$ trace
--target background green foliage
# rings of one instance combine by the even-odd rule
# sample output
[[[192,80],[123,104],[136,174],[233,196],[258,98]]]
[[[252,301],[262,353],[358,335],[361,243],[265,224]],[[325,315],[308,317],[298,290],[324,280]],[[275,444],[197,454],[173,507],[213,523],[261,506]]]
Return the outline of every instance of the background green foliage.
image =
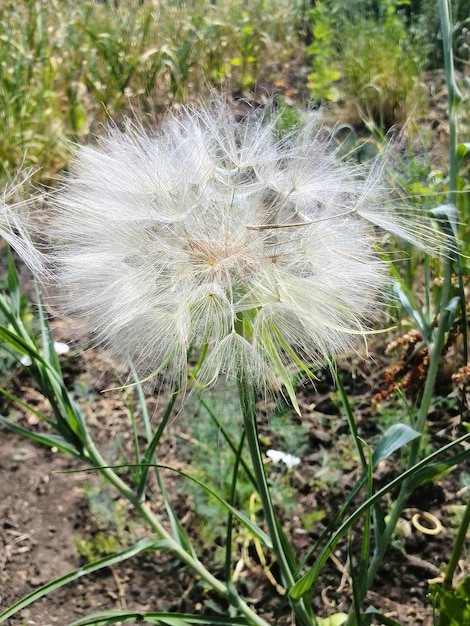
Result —
[[[227,91],[250,99],[256,86],[258,99],[284,88],[300,102],[344,101],[383,129],[421,115],[427,106],[422,76],[425,70],[443,66],[436,1],[350,0],[254,0],[250,2],[198,0],[191,2],[170,1],[158,3],[135,0],[105,2],[62,0],[25,0],[0,4],[0,136],[0,181],[9,181],[25,161],[41,170],[37,177],[47,183],[67,164],[63,139],[84,140],[109,118],[118,120],[123,113],[158,116],[167,106],[206,97],[211,89]],[[456,66],[467,68],[469,61],[468,11],[464,0],[454,0]]]

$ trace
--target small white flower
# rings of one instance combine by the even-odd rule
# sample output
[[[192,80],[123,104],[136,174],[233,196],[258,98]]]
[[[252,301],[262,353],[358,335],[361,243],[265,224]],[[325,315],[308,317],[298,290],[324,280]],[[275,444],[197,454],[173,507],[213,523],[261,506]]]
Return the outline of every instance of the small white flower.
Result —
[[[64,342],[57,341],[52,345],[54,345],[54,349],[57,355],[62,355],[67,354],[70,350],[70,348],[68,344]]]
[[[117,356],[132,359],[142,374],[165,370],[185,381],[188,353],[200,360],[191,371],[198,384],[211,384],[221,375],[248,376],[262,387],[288,387],[291,367],[314,364],[353,345],[356,336],[367,332],[368,322],[387,281],[386,267],[377,254],[376,223],[409,238],[410,226],[384,206],[379,167],[369,171],[339,160],[312,120],[279,141],[275,117],[252,115],[237,123],[229,108],[221,104],[200,111],[184,110],[179,116],[169,116],[158,131],[150,134],[133,125],[123,133],[113,129],[96,147],[79,147],[66,182],[48,204],[48,236],[51,246],[49,269],[60,290],[60,301],[67,300],[66,311],[81,319],[97,341],[105,342]]]
[[[70,349],[69,345],[63,342],[54,342],[53,345],[55,351],[57,355],[62,355],[68,353]],[[28,355],[22,355],[19,360],[24,367],[28,367],[32,365],[32,358]]]
[[[268,449],[266,455],[272,462],[276,463],[282,463],[286,465],[290,469],[300,464],[301,460],[299,457],[286,453],[282,451],[273,449]]]

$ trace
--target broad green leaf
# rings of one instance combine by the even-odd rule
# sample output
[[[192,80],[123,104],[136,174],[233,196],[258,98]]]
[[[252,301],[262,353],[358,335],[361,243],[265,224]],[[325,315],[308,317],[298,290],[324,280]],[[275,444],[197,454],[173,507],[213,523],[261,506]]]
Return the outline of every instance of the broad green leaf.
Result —
[[[374,469],[377,467],[380,462],[402,447],[406,445],[411,441],[419,437],[420,433],[407,425],[398,423],[391,426],[384,434],[378,443],[372,455],[372,465]]]

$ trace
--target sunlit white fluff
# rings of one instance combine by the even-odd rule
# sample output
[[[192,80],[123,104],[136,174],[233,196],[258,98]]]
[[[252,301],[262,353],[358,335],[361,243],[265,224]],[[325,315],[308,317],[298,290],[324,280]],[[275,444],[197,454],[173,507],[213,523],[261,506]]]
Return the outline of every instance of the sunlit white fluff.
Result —
[[[22,176],[15,179],[11,184],[4,187],[0,202],[0,237],[20,255],[24,261],[35,274],[43,275],[45,271],[45,261],[38,249],[32,242],[31,236],[35,229],[31,224],[30,211],[33,199],[26,199],[25,188],[29,182],[32,172],[27,170]]]
[[[357,335],[364,333],[388,278],[386,268],[376,253],[376,224],[409,238],[413,228],[384,205],[380,168],[366,170],[339,160],[313,120],[280,141],[276,118],[254,114],[237,122],[228,107],[220,103],[202,110],[187,110],[167,118],[159,130],[149,134],[132,124],[122,133],[114,129],[95,146],[79,148],[62,188],[51,198],[49,207],[51,252],[48,267],[57,282],[66,311],[85,323],[85,328],[120,357],[132,359],[143,375],[164,369],[185,382],[189,372],[197,384],[211,384],[222,375],[250,377],[261,386],[286,386],[291,366],[314,363],[351,347]],[[193,365],[188,372],[187,357],[190,351]]]

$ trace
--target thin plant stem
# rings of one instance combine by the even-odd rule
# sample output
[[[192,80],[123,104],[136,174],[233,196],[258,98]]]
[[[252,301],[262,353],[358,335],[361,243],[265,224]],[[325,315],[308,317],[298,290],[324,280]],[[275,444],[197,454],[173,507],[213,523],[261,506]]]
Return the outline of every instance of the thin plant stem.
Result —
[[[461,95],[456,82],[454,69],[452,43],[451,5],[449,0],[438,0],[443,48],[444,63],[448,96],[449,124],[449,160],[450,164],[449,175],[449,190],[448,199],[451,204],[456,205],[457,201],[458,177],[458,170],[457,147],[458,142],[457,133],[457,110],[461,100]],[[452,588],[453,578],[466,538],[467,531],[470,524],[470,498],[469,500],[454,543],[451,556],[445,572],[443,584],[445,588]],[[462,283],[461,272],[459,267],[459,277],[460,297],[462,305],[462,324],[466,331],[467,324],[466,311],[466,301]],[[464,334],[464,363],[468,362],[468,352],[466,338]]]
[[[231,577],[232,565],[232,539],[233,515],[230,510],[227,515],[226,551],[225,556],[225,564],[224,568],[225,574],[225,580],[229,581]],[[236,497],[236,489],[239,473],[240,464],[242,452],[245,440],[246,431],[243,431],[240,440],[237,452],[235,459],[232,477],[232,481],[229,501],[230,505],[234,506]]]
[[[255,398],[254,390],[249,384],[245,377],[241,376],[239,380],[239,387],[240,399],[247,441],[258,489],[266,522],[281,575],[283,585],[289,590],[296,582],[284,548],[276,514],[275,513],[265,472],[259,443],[256,419]],[[289,598],[292,609],[296,617],[298,626],[310,626],[315,622],[303,599],[297,602]]]
[[[415,429],[423,435],[426,424],[426,420],[431,403],[447,327],[449,312],[446,308],[448,303],[448,296],[450,288],[452,263],[451,259],[445,259],[444,282],[441,296],[442,300],[439,322],[429,364],[424,390],[415,425]],[[410,484],[413,479],[412,474],[407,480],[403,481],[398,495],[392,507],[386,524],[380,537],[380,541],[376,542],[376,551],[371,560],[367,573],[366,583],[363,588],[364,592],[358,600],[362,604],[367,591],[370,587],[382,562],[391,540],[397,524],[410,494]],[[412,442],[408,459],[407,470],[416,464],[421,448],[422,436]],[[355,609],[354,602],[344,626],[352,626],[354,622]]]
[[[447,565],[443,582],[443,587],[448,589],[452,588],[454,574],[458,564],[466,539],[468,529],[470,525],[470,498],[467,503],[463,518],[462,519],[457,534],[453,547],[451,556]]]
[[[452,42],[451,7],[450,0],[438,0],[441,31],[443,46],[443,53],[446,82],[448,94],[449,148],[449,194],[448,201],[456,206],[457,190],[458,166],[457,157],[457,109],[462,97],[456,82],[453,59]]]
[[[444,66],[448,96],[449,149],[449,183],[448,202],[457,207],[458,181],[458,172],[459,162],[457,157],[458,139],[457,125],[458,121],[458,110],[462,97],[456,81],[454,68],[452,40],[451,5],[450,0],[438,0],[443,49]],[[463,344],[463,363],[468,365],[468,347],[467,343],[468,337],[466,300],[460,259],[457,255],[456,261],[459,286],[459,295],[461,304]]]
[[[357,453],[360,460],[362,471],[368,471],[368,464],[363,451],[354,417],[349,400],[340,375],[335,362],[331,357],[330,362],[330,367],[333,377],[335,385],[339,393],[347,419],[349,428],[352,434]]]

